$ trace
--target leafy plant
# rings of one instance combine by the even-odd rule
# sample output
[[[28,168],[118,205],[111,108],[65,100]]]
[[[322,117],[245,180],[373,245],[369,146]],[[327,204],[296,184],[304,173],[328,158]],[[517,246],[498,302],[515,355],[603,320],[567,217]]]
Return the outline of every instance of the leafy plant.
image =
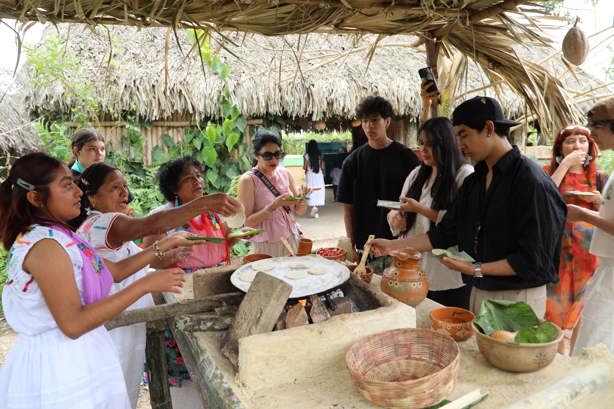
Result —
[[[333,131],[335,132],[324,132],[326,133],[312,132],[289,133],[287,134],[283,133],[282,138],[282,149],[289,154],[305,154],[305,144],[310,140],[315,140],[318,142],[330,142],[335,141],[344,142],[348,144],[351,143],[351,135],[350,131],[340,132]]]
[[[6,282],[7,276],[6,266],[7,260],[7,253],[4,247],[0,246],[0,296],[1,296],[4,284]],[[2,306],[0,302],[0,313],[2,310]]]
[[[71,159],[72,154],[70,149],[71,144],[68,127],[62,122],[53,122],[47,127],[43,122],[39,121],[34,123],[34,126],[47,152],[51,155],[62,161],[67,162]]]

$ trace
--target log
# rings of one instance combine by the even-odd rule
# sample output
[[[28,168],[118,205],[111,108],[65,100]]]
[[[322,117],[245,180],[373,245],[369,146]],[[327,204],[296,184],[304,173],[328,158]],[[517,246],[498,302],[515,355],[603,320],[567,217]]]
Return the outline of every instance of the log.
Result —
[[[199,314],[181,315],[175,319],[175,327],[179,330],[187,332],[210,331],[216,331],[225,330],[229,328],[234,318],[234,314],[201,313],[203,314]]]
[[[573,400],[582,395],[584,396],[592,393],[598,389],[607,386],[610,378],[610,370],[607,364],[603,363],[596,363],[571,373],[543,390],[525,397],[513,404],[507,407],[507,409],[528,409],[532,408],[555,409],[568,407]]]
[[[309,314],[310,318],[313,323],[317,323],[322,322],[328,320],[331,316],[328,310],[317,295],[311,295],[310,298],[311,304],[311,308]]]
[[[292,291],[291,285],[279,279],[259,271],[240,305],[234,320],[229,330],[227,339],[222,349],[223,353],[237,369],[238,366],[238,339],[251,335],[272,331]]]
[[[234,292],[232,293],[220,294],[201,299],[189,300],[179,303],[159,305],[152,307],[132,310],[124,312],[112,320],[108,321],[104,326],[109,330],[120,327],[142,322],[155,321],[167,319],[180,315],[212,311],[216,308],[222,307],[228,305],[235,305],[239,304],[243,296],[241,292]]]
[[[231,264],[231,265],[199,270],[193,273],[193,293],[195,299],[201,298],[212,295],[232,292],[236,290],[230,281],[230,277],[235,270],[241,265],[239,264]]]
[[[167,364],[165,352],[165,348],[164,331],[152,330],[148,329],[146,337],[146,358],[148,367],[150,400],[152,409],[172,409],[172,403],[170,391],[167,378]]]
[[[285,320],[285,324],[286,328],[291,328],[295,327],[309,324],[309,319],[305,307],[301,303],[297,303],[288,310]]]

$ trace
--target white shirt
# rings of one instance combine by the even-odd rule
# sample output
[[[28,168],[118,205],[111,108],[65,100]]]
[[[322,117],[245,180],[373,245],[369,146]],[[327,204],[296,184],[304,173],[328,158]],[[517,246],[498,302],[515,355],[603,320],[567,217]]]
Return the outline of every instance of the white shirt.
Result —
[[[433,291],[439,291],[458,288],[464,285],[462,278],[461,273],[449,269],[445,266],[434,256],[429,252],[422,253],[421,267],[426,274],[429,281],[429,289]],[[428,232],[431,222],[428,218],[418,213],[414,224],[410,230],[401,237],[410,237]],[[431,192],[432,185],[427,182],[423,187],[421,195],[418,202],[425,207],[431,208],[433,199]],[[466,177],[473,173],[473,167],[468,164],[464,164],[458,171],[455,180],[457,191],[463,183]],[[401,196],[407,196],[410,187],[417,177],[421,166],[418,166],[409,174],[404,183],[402,190]],[[439,210],[436,223],[439,223],[444,217],[446,210]],[[391,227],[392,234],[397,236],[400,232]],[[390,214],[389,212],[388,220],[390,225]]]
[[[614,263],[614,236],[601,229],[596,228],[593,235],[590,248],[590,253],[601,258],[611,259]],[[610,175],[603,191],[603,201],[600,207],[599,214],[601,217],[607,220],[614,220],[614,176]]]

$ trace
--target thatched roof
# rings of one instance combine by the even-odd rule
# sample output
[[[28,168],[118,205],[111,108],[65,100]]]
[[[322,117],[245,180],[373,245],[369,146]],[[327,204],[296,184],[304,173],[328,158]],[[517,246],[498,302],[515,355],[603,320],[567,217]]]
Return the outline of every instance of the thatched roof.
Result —
[[[41,148],[41,143],[38,135],[27,117],[19,106],[13,100],[10,95],[4,95],[4,97],[0,102],[0,152],[9,152],[20,155],[30,151],[36,150]]]
[[[3,0],[0,4],[0,16],[25,20],[64,21],[145,26],[153,25],[202,27],[211,30],[234,30],[272,35],[326,31],[391,34],[416,34],[433,40],[449,52],[457,50],[478,62],[492,81],[505,80],[515,92],[525,98],[532,111],[546,122],[556,125],[580,120],[581,112],[573,105],[558,79],[549,75],[539,64],[519,59],[511,45],[521,43],[527,45],[544,44],[536,21],[530,16],[540,12],[538,0],[396,0],[392,1],[368,0],[193,0],[172,1],[142,0],[135,1],[113,0],[104,1],[80,0],[61,2],[50,0]]]
[[[417,37],[399,35],[384,38],[374,47],[377,37],[373,35],[364,36],[329,34],[292,35],[272,37],[250,34],[227,33],[223,36],[213,34],[213,47],[219,49],[221,56],[232,68],[228,83],[232,99],[248,117],[274,115],[293,118],[306,117],[314,120],[328,117],[351,118],[356,105],[365,96],[376,94],[384,96],[392,102],[397,115],[418,117],[420,105],[418,69],[426,65],[424,53],[411,46]],[[59,25],[58,32],[66,42],[66,51],[75,55],[82,68],[80,81],[91,80],[94,86],[94,95],[102,113],[131,112],[149,120],[158,120],[186,114],[197,120],[218,116],[220,111],[218,103],[223,90],[223,82],[207,67],[203,67],[186,30],[171,31],[160,28],[138,29],[131,27],[90,28],[82,25]],[[519,116],[525,113],[525,101],[505,85],[496,90],[488,86],[491,80],[475,62],[465,60],[461,65],[457,58],[441,66],[442,81],[440,88],[449,88],[449,95],[467,98],[477,94],[498,96],[509,115]],[[26,80],[23,85],[29,109],[36,115],[70,111],[75,94],[58,83],[39,89]],[[580,90],[595,81],[583,73],[579,73],[583,86],[572,85]],[[553,69],[560,71],[568,69],[558,59],[553,59]],[[55,27],[46,31],[45,36],[56,35]],[[168,52],[158,58],[151,58],[167,48]],[[540,58],[552,49],[541,48]],[[466,74],[458,67],[467,66]],[[34,76],[26,67],[26,75]],[[447,79],[455,77],[451,84]]]

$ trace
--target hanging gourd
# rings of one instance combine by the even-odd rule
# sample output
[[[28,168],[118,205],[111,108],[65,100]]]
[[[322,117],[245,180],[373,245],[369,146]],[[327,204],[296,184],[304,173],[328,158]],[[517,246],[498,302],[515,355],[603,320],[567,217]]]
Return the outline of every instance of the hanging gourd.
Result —
[[[590,48],[588,38],[581,28],[577,26],[579,19],[577,17],[573,27],[569,29],[563,40],[562,47],[563,54],[566,60],[576,65],[581,65],[586,59]]]

